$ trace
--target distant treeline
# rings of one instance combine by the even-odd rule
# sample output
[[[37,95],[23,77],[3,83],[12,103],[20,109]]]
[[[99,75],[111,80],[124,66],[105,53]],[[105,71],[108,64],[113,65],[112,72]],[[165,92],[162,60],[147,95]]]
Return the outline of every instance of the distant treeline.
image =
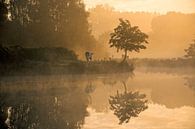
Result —
[[[140,53],[138,56],[142,58],[144,57],[153,58],[159,58],[163,57],[167,58],[174,57],[183,56],[183,51],[190,42],[194,39],[195,29],[195,13],[190,14],[186,14],[178,12],[169,12],[166,14],[162,14],[142,12],[123,12],[117,11],[110,7],[102,5],[99,5],[89,10],[90,14],[89,20],[91,21],[93,33],[100,44],[102,44],[102,48],[109,53],[110,56],[113,55],[117,57],[116,51],[109,48],[108,42],[110,37],[110,33],[113,32],[113,28],[117,26],[119,22],[118,19],[121,18],[129,20],[133,26],[138,26],[141,30],[149,35],[149,43],[148,50],[144,52],[144,54]],[[162,51],[166,49],[166,52]]]
[[[155,59],[147,58],[141,59],[135,58],[130,60],[129,61],[129,62],[133,62],[135,66],[139,67],[143,67],[141,66],[146,67],[195,67],[195,60],[192,58],[180,58],[164,59]]]

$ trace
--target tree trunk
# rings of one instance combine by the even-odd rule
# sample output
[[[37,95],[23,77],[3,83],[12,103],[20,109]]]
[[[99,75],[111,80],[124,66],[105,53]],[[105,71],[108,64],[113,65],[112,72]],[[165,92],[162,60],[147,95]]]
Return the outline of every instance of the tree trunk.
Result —
[[[127,93],[127,87],[125,82],[123,81],[122,81],[124,88],[124,93]]]
[[[123,59],[121,63],[124,63],[126,61],[127,55],[127,50],[125,50],[125,54]]]

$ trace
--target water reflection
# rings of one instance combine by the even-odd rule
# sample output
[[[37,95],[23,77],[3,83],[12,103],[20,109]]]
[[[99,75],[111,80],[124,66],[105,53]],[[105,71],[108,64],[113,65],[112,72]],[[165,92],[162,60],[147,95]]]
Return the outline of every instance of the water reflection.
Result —
[[[119,74],[115,75],[117,74],[112,74],[112,75],[101,78],[101,80],[104,85],[108,85],[112,86],[116,85],[117,82],[127,82],[130,77],[131,79],[136,75],[132,72],[130,73],[123,74]]]
[[[113,96],[110,96],[109,101],[110,105],[110,109],[114,111],[114,116],[115,114],[118,118],[120,122],[118,123],[121,124],[125,122],[128,123],[131,117],[138,117],[138,116],[140,113],[148,108],[147,103],[146,96],[145,94],[141,94],[138,92],[127,92],[127,88],[125,83],[123,82],[125,89],[126,90],[122,93],[118,93],[120,92],[117,90],[117,94]]]
[[[135,77],[131,74],[91,75],[60,76],[20,77],[8,77],[0,78],[0,129],[7,129],[9,124],[9,128],[18,129],[77,129],[81,128],[86,129],[141,129],[156,128],[171,129],[172,127],[186,129],[194,129],[195,107],[194,109],[195,101],[194,92],[193,88],[195,83],[193,77],[186,75],[187,77],[176,75],[171,75],[159,73],[144,73],[136,72]],[[121,124],[127,122],[127,124]]]
[[[94,92],[96,88],[95,85],[94,86],[92,82],[90,82],[86,85],[85,90],[85,92],[89,94],[93,93]]]
[[[89,103],[88,96],[85,91],[80,88],[76,86],[72,87],[73,86],[65,88],[59,89],[51,89],[43,92],[39,91],[29,92],[6,93],[0,93],[0,107],[1,111],[0,118],[0,123],[1,129],[8,129],[6,128],[15,129],[80,129],[84,123],[84,118],[88,115],[87,108]],[[8,110],[9,111],[11,115],[8,114]]]
[[[186,77],[185,76],[186,82],[187,80],[186,85],[189,86],[189,88],[191,88],[195,93],[195,77],[194,76],[192,77]]]

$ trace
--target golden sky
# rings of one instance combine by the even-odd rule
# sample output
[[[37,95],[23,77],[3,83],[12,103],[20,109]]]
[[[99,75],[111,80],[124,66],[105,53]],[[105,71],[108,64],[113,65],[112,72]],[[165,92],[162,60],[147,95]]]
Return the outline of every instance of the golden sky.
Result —
[[[148,13],[143,13],[132,15],[135,13],[129,13],[107,12],[107,13],[102,10],[98,12],[91,12],[89,19],[92,21],[92,29],[94,33],[100,33],[111,31],[118,23],[118,18],[123,18],[127,19],[131,21],[132,25],[137,25],[145,32],[149,35],[149,43],[146,50],[143,50],[139,53],[130,53],[130,57],[144,57],[159,58],[163,58],[184,57],[185,53],[184,49],[188,48],[193,39],[195,39],[195,25],[194,27],[195,19],[195,0],[84,0],[87,8],[90,8],[100,4],[106,4],[113,7],[118,11],[138,12],[142,11],[147,12],[157,12],[157,15],[151,15]],[[121,53],[117,53],[109,48],[108,50],[110,55],[121,56]]]
[[[142,11],[151,12],[166,13],[170,11],[173,11],[187,13],[195,13],[195,0],[84,0],[84,4],[85,3],[87,8],[93,7],[98,4],[107,4],[114,7],[116,10],[123,11]]]

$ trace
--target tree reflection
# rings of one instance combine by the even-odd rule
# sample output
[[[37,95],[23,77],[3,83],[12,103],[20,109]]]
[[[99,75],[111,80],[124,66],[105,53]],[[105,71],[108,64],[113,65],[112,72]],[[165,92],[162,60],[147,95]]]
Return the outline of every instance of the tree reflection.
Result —
[[[140,113],[148,108],[147,103],[146,96],[145,94],[141,94],[138,92],[127,92],[127,89],[125,83],[123,83],[125,88],[125,91],[123,93],[119,93],[117,90],[117,94],[113,96],[110,96],[109,101],[110,105],[110,109],[114,111],[114,115],[116,115],[120,121],[119,124],[128,123],[131,117],[138,117],[138,116]]]
[[[88,94],[86,94],[84,90],[76,86],[72,88],[52,89],[43,92],[37,91],[10,93],[0,93],[0,128],[3,129],[9,128],[18,129],[80,129],[84,123],[84,119],[88,114],[87,109],[88,103]],[[11,116],[9,119],[7,112],[10,105],[12,108],[11,112]],[[10,123],[4,124],[8,118]]]

